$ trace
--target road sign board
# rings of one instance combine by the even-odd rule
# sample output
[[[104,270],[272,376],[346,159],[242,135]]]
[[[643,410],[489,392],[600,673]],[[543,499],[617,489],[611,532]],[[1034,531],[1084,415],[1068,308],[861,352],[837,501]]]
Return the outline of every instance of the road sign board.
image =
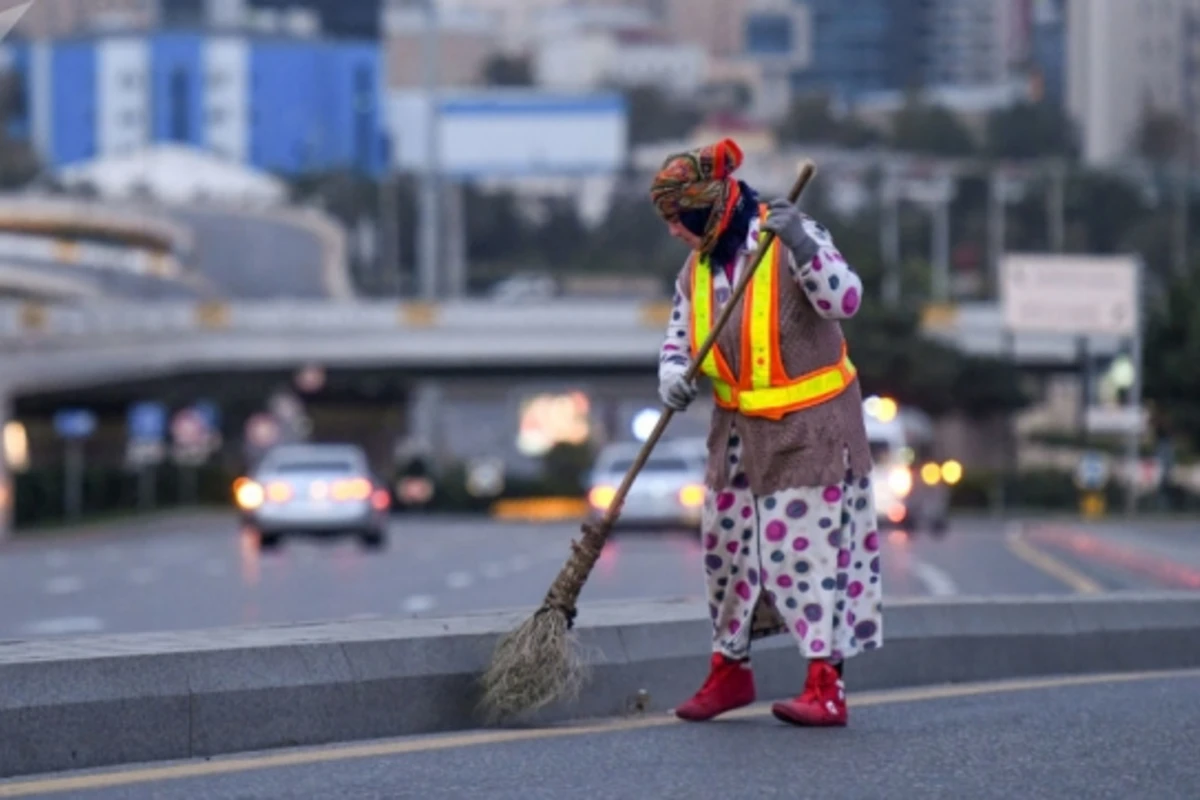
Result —
[[[95,431],[96,421],[93,413],[84,409],[64,409],[54,415],[54,427],[59,436],[65,439],[81,439],[89,436]]]
[[[1076,479],[1079,486],[1086,490],[1094,491],[1100,489],[1107,483],[1109,476],[1108,466],[1100,453],[1091,451],[1083,454],[1077,466]]]
[[[188,408],[177,412],[172,421],[171,426],[172,437],[177,444],[188,446],[192,446],[200,444],[207,440],[209,432],[207,421],[204,416],[193,409]]]
[[[128,432],[130,440],[156,442],[162,440],[165,434],[167,416],[165,406],[159,403],[151,402],[144,402],[133,405],[129,410],[127,421]]]
[[[1004,325],[1010,331],[1084,335],[1132,336],[1138,325],[1138,263],[1134,257],[1014,253],[1004,255],[1000,267],[1000,294]]]

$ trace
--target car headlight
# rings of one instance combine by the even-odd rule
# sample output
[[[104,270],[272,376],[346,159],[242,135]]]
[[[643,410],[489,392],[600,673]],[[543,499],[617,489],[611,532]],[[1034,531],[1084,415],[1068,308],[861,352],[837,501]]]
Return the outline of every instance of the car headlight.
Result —
[[[678,494],[678,499],[680,504],[686,507],[693,508],[699,507],[703,505],[705,494],[705,490],[703,485],[695,484],[690,484],[681,488]]]
[[[597,486],[590,490],[588,498],[592,507],[598,510],[606,510],[615,498],[616,490],[610,486]]]
[[[920,474],[922,481],[927,485],[934,486],[941,480],[942,475],[941,470],[937,464],[931,462],[925,464],[921,467]]]
[[[911,471],[907,468],[898,466],[890,470],[887,477],[887,482],[890,489],[899,497],[904,497],[908,495],[912,488],[912,476]]]
[[[254,481],[243,477],[234,482],[233,488],[235,503],[243,510],[248,511],[258,508],[264,502],[265,494],[262,486]]]
[[[949,460],[941,465],[941,476],[943,481],[952,486],[961,480],[963,473],[963,468],[961,464],[954,460]]]

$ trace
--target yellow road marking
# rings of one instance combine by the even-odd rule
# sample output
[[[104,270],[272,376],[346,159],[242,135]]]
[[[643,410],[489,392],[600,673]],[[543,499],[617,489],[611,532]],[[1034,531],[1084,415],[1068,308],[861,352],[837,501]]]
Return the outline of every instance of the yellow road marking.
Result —
[[[168,781],[368,758],[386,757],[496,744],[622,732],[676,725],[687,725],[669,714],[585,724],[532,729],[486,731],[251,756],[223,758],[215,761],[192,762],[160,767],[148,767],[55,778],[38,779],[0,784],[0,797],[24,797],[72,791],[94,790]],[[1122,683],[1177,678],[1200,678],[1200,670],[1161,671],[1068,676],[927,687],[866,693],[848,698],[850,706],[856,708],[1088,685]],[[760,718],[769,715],[769,704],[759,704],[725,714],[722,719]]]
[[[1028,543],[1019,529],[1012,529],[1006,535],[1006,546],[1012,554],[1044,573],[1068,586],[1080,594],[1098,594],[1104,592],[1104,588],[1097,582],[1059,560]]]

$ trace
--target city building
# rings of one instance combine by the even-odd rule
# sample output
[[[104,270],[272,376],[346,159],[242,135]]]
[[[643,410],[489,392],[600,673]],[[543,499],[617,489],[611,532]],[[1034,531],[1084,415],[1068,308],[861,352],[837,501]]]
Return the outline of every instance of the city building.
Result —
[[[760,80],[753,104],[753,115],[762,118],[778,118],[785,114],[792,99],[794,77],[813,68],[815,53],[814,10],[809,3],[799,3],[794,0],[750,0],[745,4],[742,25],[741,57],[756,64],[759,69]]]
[[[1060,107],[1065,104],[1066,82],[1066,0],[1034,0],[1031,21],[1030,65],[1036,84],[1037,96],[1052,104]]]
[[[1028,37],[1026,0],[934,0],[926,7],[928,14],[928,37],[923,45],[928,54],[925,83],[934,86],[979,87],[1004,84],[1026,55]]]
[[[28,136],[45,162],[55,167],[102,157],[125,155],[152,144],[178,143],[206,149],[229,159],[283,175],[348,168],[374,174],[386,164],[387,150],[382,117],[379,49],[374,42],[164,31],[148,35],[109,35],[34,42],[15,40],[0,45],[0,56],[16,78],[26,102],[10,123],[11,132]]]
[[[70,36],[99,31],[139,29],[149,28],[158,23],[159,0],[62,0],[35,0],[22,14],[13,31],[14,35],[31,39],[44,39]],[[17,3],[5,3],[10,8]]]
[[[1195,22],[1200,3],[1195,0],[1124,0],[1115,3],[1096,0],[1067,0],[1067,109],[1079,128],[1082,140],[1082,156],[1087,163],[1097,165],[1117,163],[1135,150],[1141,124],[1147,109],[1177,115],[1195,127],[1196,89],[1193,73],[1196,47]]]
[[[811,41],[811,55],[806,66],[793,72],[792,87],[795,92],[823,92],[848,102],[865,93],[887,90],[901,90],[924,83],[929,64],[928,48],[932,0],[809,0],[797,4],[806,10]],[[768,23],[758,23],[766,42],[783,35],[771,31]],[[747,20],[747,29],[753,22]]]
[[[436,28],[436,71],[439,85],[447,87],[470,87],[482,84],[486,67],[490,59],[501,53],[497,15],[486,9],[453,6],[448,8],[440,8],[432,23]],[[383,25],[385,81],[389,90],[423,86],[428,66],[431,19],[422,7],[424,0],[392,0],[385,10]]]
[[[653,31],[601,32],[576,33],[545,38],[537,49],[533,61],[535,79],[538,85],[551,90],[579,90],[609,85],[626,87],[651,85],[678,95],[694,95],[705,85],[708,75],[708,53],[697,44],[674,42]]]
[[[263,11],[286,12],[290,10],[301,9],[313,12],[318,18],[322,36],[362,40],[378,40],[381,35],[381,21],[383,17],[383,0],[238,0],[251,14]],[[231,0],[208,0],[218,4],[223,2],[228,4]]]

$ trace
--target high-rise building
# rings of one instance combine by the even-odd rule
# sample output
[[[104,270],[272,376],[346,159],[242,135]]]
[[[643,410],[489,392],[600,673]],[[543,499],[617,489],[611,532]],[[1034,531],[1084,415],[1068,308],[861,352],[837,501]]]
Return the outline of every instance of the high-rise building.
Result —
[[[1179,115],[1192,124],[1196,89],[1188,71],[1196,45],[1193,21],[1200,8],[1199,0],[1068,0],[1067,9],[1067,109],[1081,130],[1083,158],[1091,164],[1108,164],[1123,158],[1132,153],[1147,108]]]
[[[377,175],[387,156],[383,132],[379,48],[375,42],[167,31],[135,36],[125,34],[33,42],[16,40],[0,45],[28,100],[22,117],[10,121],[10,130],[25,133],[45,163],[58,166],[98,157],[126,155],[150,144],[172,142],[207,149],[239,162],[287,175],[347,168]]]
[[[809,67],[794,72],[793,85],[797,91],[824,91],[847,101],[864,93],[885,90],[900,90],[924,84],[928,67],[928,46],[932,5],[936,0],[805,0],[811,33],[812,53]]]
[[[57,38],[101,30],[145,29],[156,24],[158,17],[158,0],[106,0],[102,2],[82,0],[36,0],[27,9],[18,21],[14,29],[15,36],[32,39]],[[11,7],[17,4],[9,2],[4,5]]]
[[[320,21],[321,33],[326,36],[356,39],[379,39],[381,34],[381,23],[383,12],[383,0],[244,0],[248,11],[264,10],[285,11],[292,9],[303,9],[315,12]]]

